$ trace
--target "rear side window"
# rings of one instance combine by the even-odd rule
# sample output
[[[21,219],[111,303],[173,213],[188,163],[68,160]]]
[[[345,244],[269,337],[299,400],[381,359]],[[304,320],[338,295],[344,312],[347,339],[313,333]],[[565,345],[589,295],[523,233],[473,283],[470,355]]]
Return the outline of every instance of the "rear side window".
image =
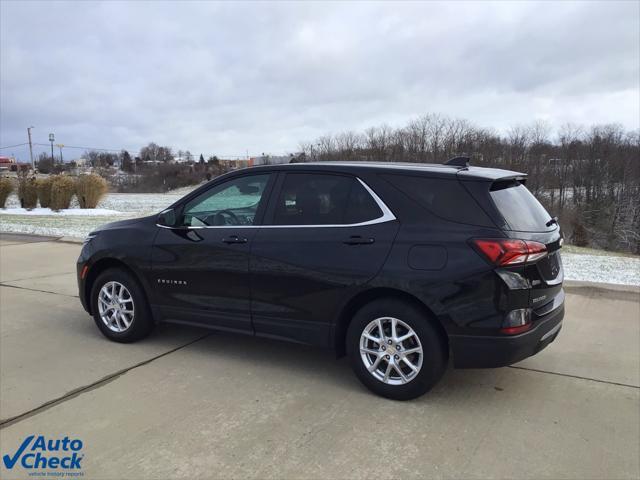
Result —
[[[490,195],[496,207],[511,229],[517,231],[525,231],[538,232],[556,229],[555,225],[546,226],[551,217],[545,209],[523,184],[517,181],[508,181],[506,182],[496,182],[491,186]]]
[[[291,173],[287,174],[277,201],[274,219],[274,225],[337,225],[361,223],[381,217],[383,213],[371,196],[357,179],[349,176],[317,174]]]
[[[421,206],[440,218],[459,223],[474,225],[495,227],[495,225],[462,184],[456,179],[432,178],[428,177],[390,174],[382,176],[389,182]]]

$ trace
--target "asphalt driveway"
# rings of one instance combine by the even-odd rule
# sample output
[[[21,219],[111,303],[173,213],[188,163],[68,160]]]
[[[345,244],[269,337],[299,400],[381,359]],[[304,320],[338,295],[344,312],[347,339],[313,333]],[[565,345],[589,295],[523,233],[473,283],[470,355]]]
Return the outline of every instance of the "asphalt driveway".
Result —
[[[80,246],[48,239],[1,234],[0,245],[0,453],[12,455],[28,435],[81,438],[83,445],[82,470],[87,478],[249,477],[254,478],[426,478],[640,478],[640,292],[636,289],[608,289],[578,286],[568,287],[566,323],[557,341],[540,354],[513,367],[490,370],[450,370],[433,392],[415,401],[402,403],[374,397],[357,382],[345,360],[336,360],[331,352],[296,345],[180,327],[162,326],[147,340],[128,346],[109,342],[100,335],[76,297],[74,265]],[[0,478],[24,478],[29,472],[17,466],[8,471],[2,464]]]

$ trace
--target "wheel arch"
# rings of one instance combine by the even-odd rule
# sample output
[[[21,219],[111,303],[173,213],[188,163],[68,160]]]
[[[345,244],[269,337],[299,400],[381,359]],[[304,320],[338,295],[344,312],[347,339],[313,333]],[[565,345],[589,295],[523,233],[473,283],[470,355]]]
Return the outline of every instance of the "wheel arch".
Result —
[[[381,287],[376,287],[360,292],[356,295],[344,306],[339,315],[335,325],[333,343],[338,357],[343,357],[346,353],[346,335],[350,322],[357,311],[369,302],[383,298],[391,298],[401,300],[413,305],[423,312],[426,320],[430,322],[436,329],[439,333],[440,340],[443,342],[444,351],[449,355],[449,345],[448,336],[445,329],[437,317],[426,304],[416,297],[404,291],[391,288]]]
[[[123,261],[119,259],[111,257],[106,257],[98,260],[90,267],[85,282],[83,295],[86,304],[89,310],[89,314],[92,315],[91,308],[91,293],[94,284],[99,275],[105,271],[112,268],[117,268],[125,271],[133,276],[139,283],[148,305],[149,305],[149,298],[143,281],[134,269],[133,269]]]

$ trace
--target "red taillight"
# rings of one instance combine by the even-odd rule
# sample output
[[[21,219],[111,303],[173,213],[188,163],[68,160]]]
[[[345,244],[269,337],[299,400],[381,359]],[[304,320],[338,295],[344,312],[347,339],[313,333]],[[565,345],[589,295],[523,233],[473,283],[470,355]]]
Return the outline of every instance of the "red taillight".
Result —
[[[521,264],[535,261],[543,257],[548,253],[545,245],[539,242],[513,239],[473,239],[472,242],[476,249],[480,252],[492,263],[498,266],[504,266]]]
[[[81,272],[81,276],[80,274],[81,279],[84,279],[88,270],[88,265],[86,265],[82,268]]]
[[[533,324],[529,323],[524,325],[515,327],[505,327],[500,330],[502,333],[510,335],[514,335],[522,333],[529,330]]]
[[[532,262],[542,258],[547,255],[547,249],[545,245],[538,242],[530,241],[526,241],[528,249],[528,253],[527,262]]]

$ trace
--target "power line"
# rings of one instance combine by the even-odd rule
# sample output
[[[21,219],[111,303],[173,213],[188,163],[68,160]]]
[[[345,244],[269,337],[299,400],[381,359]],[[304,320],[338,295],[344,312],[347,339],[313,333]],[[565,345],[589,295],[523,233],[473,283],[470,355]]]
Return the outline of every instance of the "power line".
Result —
[[[63,148],[67,148],[88,151],[95,151],[111,153],[119,153],[125,150],[131,154],[135,155],[139,154],[143,151],[123,148],[107,148],[83,146],[77,146],[64,144]],[[243,159],[255,156],[260,156],[262,155],[257,155],[241,154],[225,155],[227,154],[214,153],[210,155],[203,152],[201,152],[203,155],[216,156],[223,159]],[[0,149],[4,149],[17,147],[30,144],[28,142],[20,144],[0,147]],[[31,144],[35,146],[49,147],[49,144],[39,143],[35,143]],[[270,156],[284,156],[289,154],[287,152],[282,154],[270,154]],[[199,153],[191,153],[191,156],[195,158],[199,157]],[[177,151],[174,147],[170,147],[175,156]]]
[[[17,147],[21,146],[28,145],[28,142],[23,143],[14,145],[4,146],[0,147],[0,149],[4,149]]]
[[[135,150],[124,148],[115,149],[111,148],[104,148],[81,146],[75,146],[64,144],[64,148],[70,148],[83,150],[88,151],[118,152],[121,152],[125,150],[131,154],[137,154],[142,152],[142,150]],[[230,155],[217,153],[212,154],[221,158],[239,158],[237,159],[247,158],[247,156],[262,156],[258,155],[236,154]],[[40,146],[49,147],[50,144],[34,143],[34,145]],[[174,147],[169,147],[174,155],[181,149],[176,150]],[[270,156],[285,156],[289,153],[284,153],[280,155],[276,154],[270,154]],[[191,153],[191,156],[198,157],[200,153]],[[206,153],[200,152],[204,155]]]
[[[70,148],[86,150],[100,151],[111,152],[119,152],[123,150],[126,150],[135,153],[139,153],[139,151],[124,149],[113,149],[93,147],[77,146],[75,146],[64,144],[64,148]],[[34,143],[34,145],[43,146],[49,147],[48,146],[50,145],[46,144],[38,143]]]

